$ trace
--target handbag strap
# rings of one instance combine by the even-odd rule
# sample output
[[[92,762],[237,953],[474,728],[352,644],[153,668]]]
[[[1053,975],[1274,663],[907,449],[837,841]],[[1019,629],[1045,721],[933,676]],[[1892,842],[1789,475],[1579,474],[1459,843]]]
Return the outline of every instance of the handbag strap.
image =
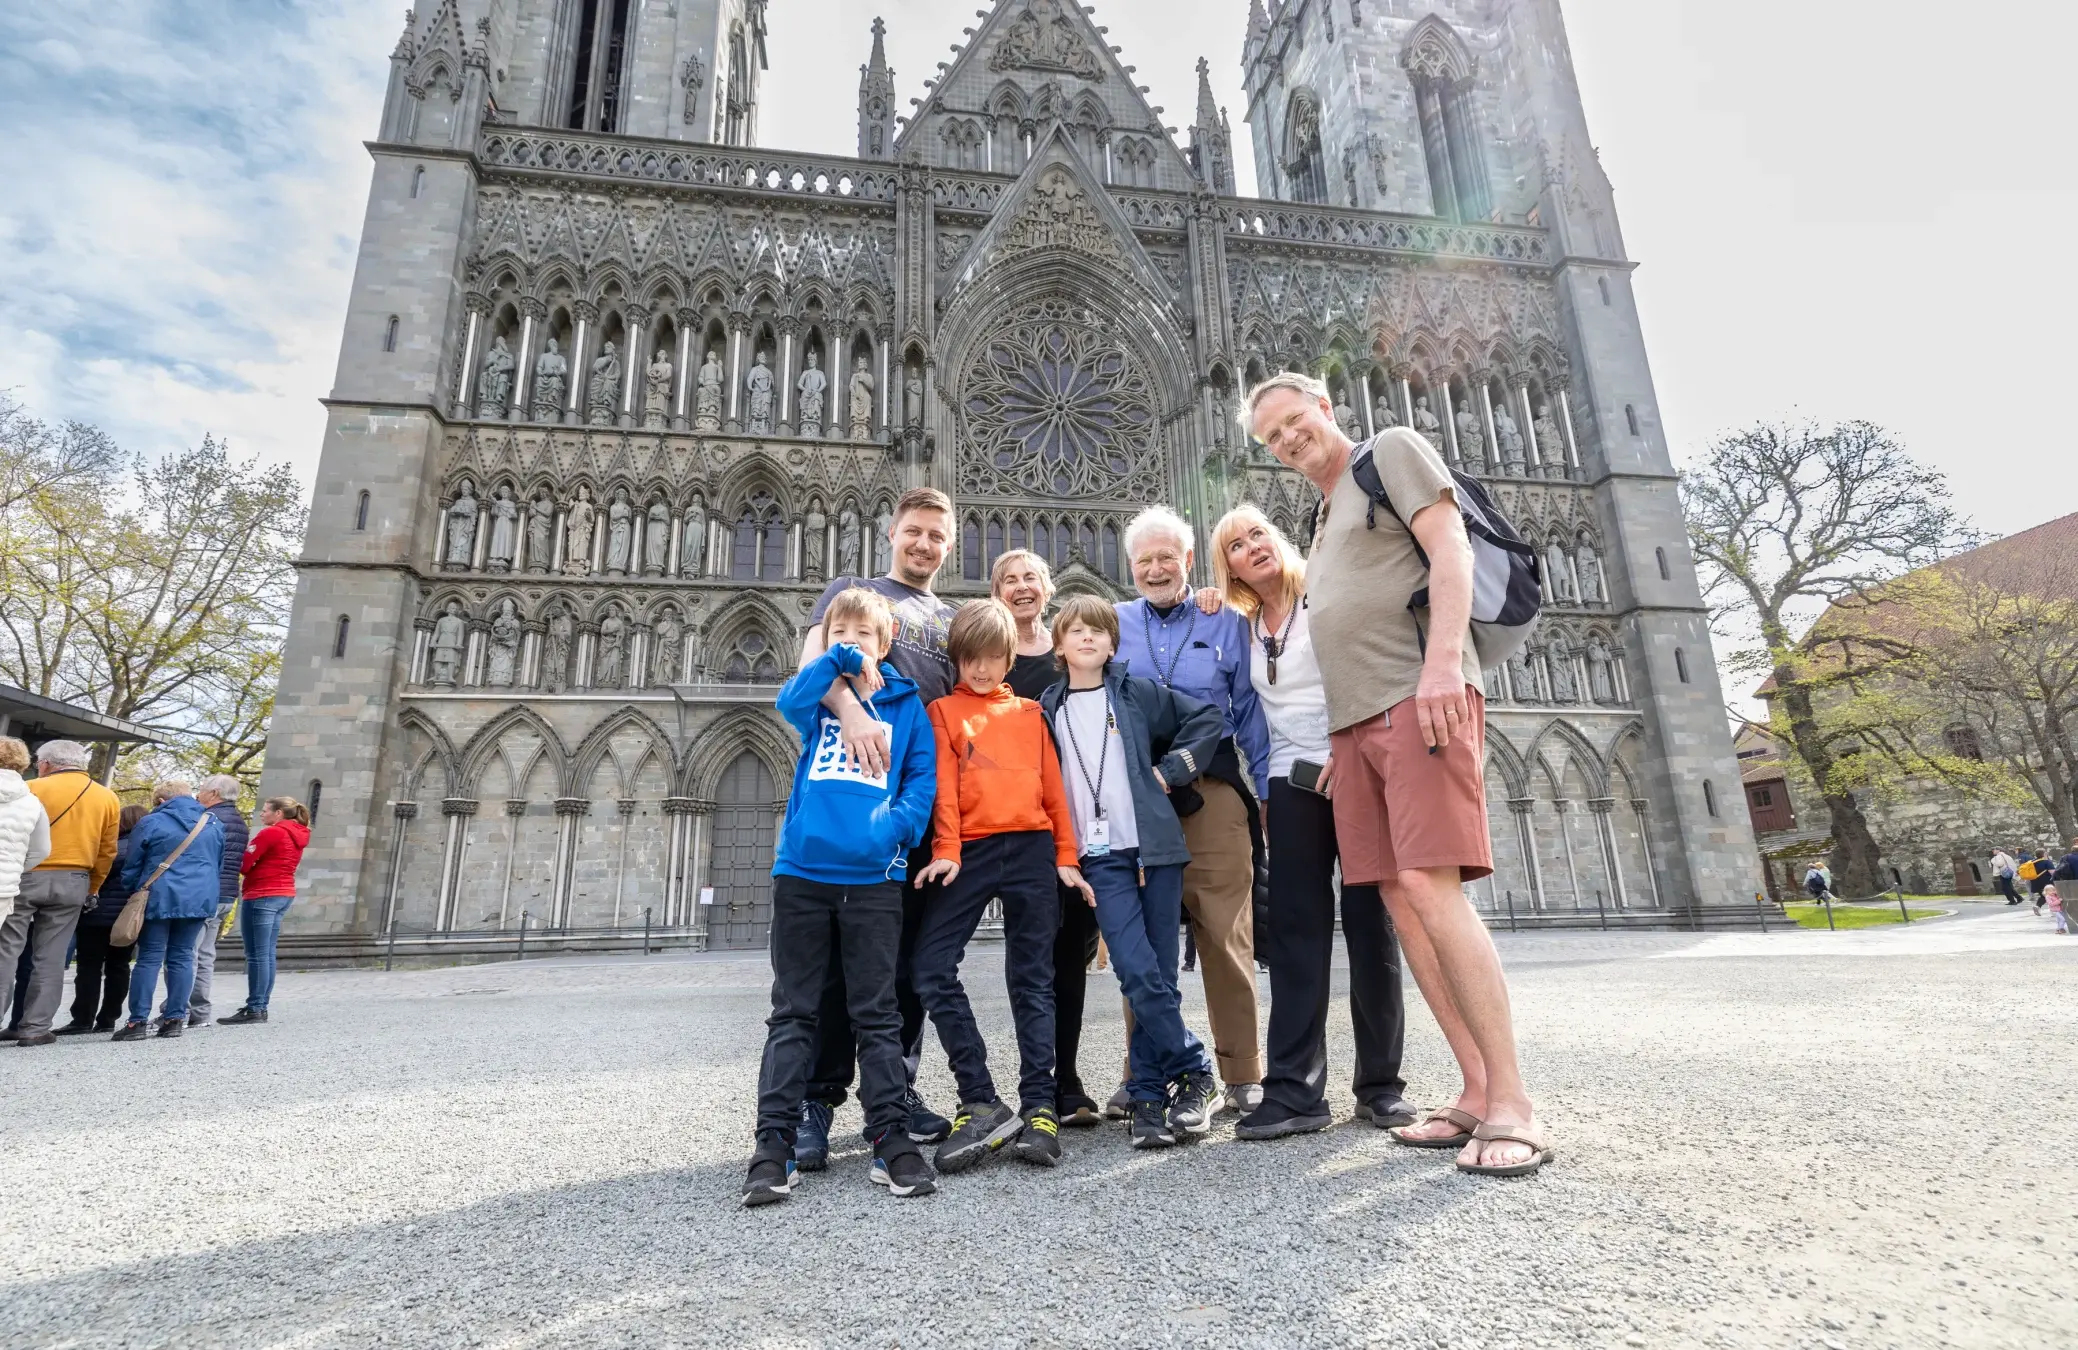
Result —
[[[162,862],[140,889],[148,892],[165,874],[199,835],[209,822],[210,817],[205,813],[176,848]]]

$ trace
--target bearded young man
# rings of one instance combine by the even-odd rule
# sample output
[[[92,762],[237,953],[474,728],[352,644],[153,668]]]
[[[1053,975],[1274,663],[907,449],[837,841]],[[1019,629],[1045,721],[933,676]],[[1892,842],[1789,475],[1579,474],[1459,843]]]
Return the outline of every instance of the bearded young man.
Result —
[[[1250,431],[1283,464],[1307,476],[1325,498],[1307,569],[1307,608],[1329,706],[1336,829],[1346,882],[1378,884],[1410,966],[1459,1064],[1465,1084],[1455,1104],[1392,1134],[1411,1147],[1459,1148],[1458,1168],[1487,1175],[1521,1175],[1536,1171],[1552,1156],[1522,1083],[1506,982],[1493,942],[1461,887],[1492,872],[1483,780],[1483,675],[1470,628],[1473,556],[1450,473],[1431,444],[1407,428],[1388,429],[1369,444],[1392,510],[1376,509],[1349,471],[1356,445],[1337,424],[1327,386],[1308,375],[1284,372],[1251,390],[1246,414]],[[1426,583],[1431,597],[1423,631],[1405,602]]]

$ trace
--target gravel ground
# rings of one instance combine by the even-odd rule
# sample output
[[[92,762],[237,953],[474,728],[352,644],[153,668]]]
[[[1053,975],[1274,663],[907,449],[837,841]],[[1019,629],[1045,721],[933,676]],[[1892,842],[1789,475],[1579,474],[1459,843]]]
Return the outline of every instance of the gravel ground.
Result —
[[[547,961],[425,971],[284,974],[271,1026],[192,1034],[178,1042],[2,1050],[0,1345],[285,1345],[1170,1346],[2046,1346],[2078,1343],[2078,1163],[2072,1158],[2069,993],[2078,946],[2026,912],[1969,904],[1954,918],[1860,933],[1503,935],[1531,1083],[1561,1155],[1539,1179],[1479,1181],[1358,1123],[1275,1144],[1234,1142],[1225,1117],[1206,1142],[1161,1154],[1133,1154],[1119,1129],[1065,1133],[1070,1157],[1051,1174],[1004,1159],[947,1181],[937,1196],[898,1202],[868,1185],[855,1105],[841,1110],[839,1154],[786,1205],[750,1213],[737,1206],[764,1010],[762,958],[720,956]],[[1434,1023],[1414,1011],[1406,1072],[1418,1101],[1452,1086]],[[997,957],[983,950],[968,963],[992,1048],[1014,1053]],[[1122,1045],[1112,978],[1094,975],[1085,1064],[1106,1065]],[[934,1046],[922,1086],[947,1106],[952,1087]],[[1346,1013],[1338,1006],[1333,1054],[1348,1064]],[[1194,980],[1188,1015],[1206,1025]]]

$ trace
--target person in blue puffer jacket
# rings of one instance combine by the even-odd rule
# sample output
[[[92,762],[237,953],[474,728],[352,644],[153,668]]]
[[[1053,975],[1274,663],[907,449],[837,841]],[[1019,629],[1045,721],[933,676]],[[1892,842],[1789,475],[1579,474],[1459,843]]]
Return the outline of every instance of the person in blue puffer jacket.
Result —
[[[129,993],[129,1021],[112,1035],[114,1040],[137,1040],[150,1034],[150,1012],[162,966],[167,987],[158,1034],[162,1038],[178,1037],[185,1029],[195,966],[195,947],[203,925],[217,914],[225,831],[192,794],[189,783],[168,780],[154,790],[155,809],[133,830],[134,847],[121,867],[122,891],[130,894],[152,882]]]

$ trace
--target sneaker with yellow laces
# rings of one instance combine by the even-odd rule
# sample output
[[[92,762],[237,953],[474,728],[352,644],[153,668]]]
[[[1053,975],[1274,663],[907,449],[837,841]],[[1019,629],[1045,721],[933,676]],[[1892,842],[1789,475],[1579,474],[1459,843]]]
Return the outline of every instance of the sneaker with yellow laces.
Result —
[[[1026,1110],[1023,1114],[1024,1128],[1013,1146],[1016,1156],[1027,1162],[1048,1167],[1056,1166],[1062,1155],[1058,1137],[1060,1123],[1054,1109],[1042,1106]]]

